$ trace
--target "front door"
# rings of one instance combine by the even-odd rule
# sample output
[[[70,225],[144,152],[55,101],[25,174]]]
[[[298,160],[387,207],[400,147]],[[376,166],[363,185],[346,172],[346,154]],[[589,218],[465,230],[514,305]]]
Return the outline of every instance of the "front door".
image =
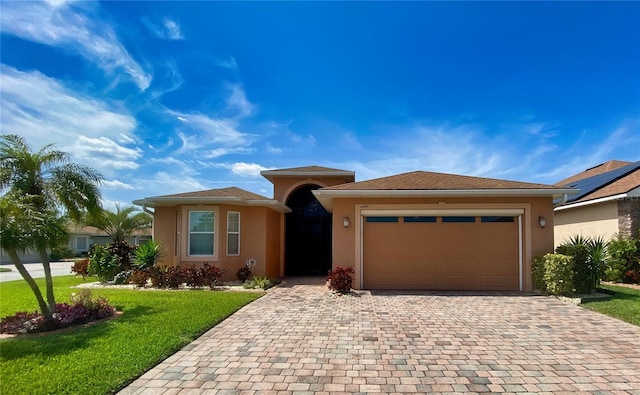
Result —
[[[331,237],[332,217],[318,201],[311,192],[319,187],[311,185],[307,185],[299,188],[292,193],[287,200],[286,204],[293,212],[286,214],[286,228],[285,273],[288,276],[315,275],[326,275],[331,268]]]

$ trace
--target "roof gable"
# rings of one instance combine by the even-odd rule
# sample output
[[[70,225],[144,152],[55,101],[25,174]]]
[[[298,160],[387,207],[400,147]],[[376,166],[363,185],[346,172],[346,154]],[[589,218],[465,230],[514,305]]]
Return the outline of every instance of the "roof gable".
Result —
[[[346,184],[325,188],[322,190],[438,190],[481,190],[528,189],[567,189],[564,187],[543,184],[529,183],[505,180],[458,175],[442,173],[419,171],[412,172],[364,181]]]

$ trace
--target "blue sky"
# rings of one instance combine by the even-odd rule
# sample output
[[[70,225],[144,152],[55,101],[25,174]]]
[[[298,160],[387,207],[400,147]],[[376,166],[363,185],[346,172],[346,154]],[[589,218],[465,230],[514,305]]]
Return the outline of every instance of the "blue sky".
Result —
[[[73,154],[75,161],[92,165],[106,177],[102,189],[106,207],[144,197],[234,185],[271,197],[272,185],[258,174],[261,170],[314,164],[356,171],[357,181],[415,170],[433,171],[545,183],[552,183],[609,159],[640,160],[640,2],[393,2],[239,2],[78,2],[59,0],[46,2],[0,1],[1,49],[1,133],[20,133],[35,149],[50,142]]]

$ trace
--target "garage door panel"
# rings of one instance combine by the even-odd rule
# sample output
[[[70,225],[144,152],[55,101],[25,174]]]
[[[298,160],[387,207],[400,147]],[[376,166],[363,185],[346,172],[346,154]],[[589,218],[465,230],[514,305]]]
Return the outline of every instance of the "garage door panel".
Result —
[[[418,222],[404,222],[401,216],[397,222],[365,222],[363,232],[363,273],[364,287],[372,289],[497,290],[519,290],[519,250],[518,223],[515,219],[510,222],[482,222],[480,217],[469,217],[463,220],[476,222],[443,222],[440,216],[437,222],[422,223]]]
[[[509,276],[494,276],[484,275],[480,277],[480,289],[505,290],[513,290],[519,288],[519,283],[517,275]]]
[[[443,289],[460,290],[476,290],[480,289],[480,282],[478,276],[466,275],[443,275],[441,278],[441,285]]]

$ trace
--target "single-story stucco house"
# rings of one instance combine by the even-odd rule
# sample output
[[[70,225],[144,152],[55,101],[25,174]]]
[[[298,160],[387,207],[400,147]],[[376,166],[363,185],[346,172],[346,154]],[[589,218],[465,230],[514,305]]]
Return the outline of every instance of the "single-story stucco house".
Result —
[[[630,162],[612,160],[581,172],[557,183],[556,186],[569,187],[580,189],[579,193],[571,196],[564,202],[554,209],[555,245],[557,246],[573,236],[580,235],[587,237],[602,237],[608,240],[618,234],[626,236],[637,236],[640,229],[640,161]]]
[[[79,255],[87,254],[91,246],[96,245],[106,245],[112,243],[112,237],[102,230],[91,226],[74,225],[69,229],[69,240],[68,247],[74,254]],[[138,245],[146,242],[152,239],[151,230],[150,228],[135,230],[126,240],[129,244]]]
[[[553,251],[553,202],[577,191],[566,187],[419,171],[355,183],[355,172],[314,166],[261,172],[274,185],[273,199],[234,187],[151,197],[133,201],[154,215],[153,238],[164,247],[163,263],[169,265],[214,264],[226,270],[228,279],[233,279],[237,270],[251,257],[257,260],[254,274],[271,277],[294,275],[324,275],[335,266],[349,266],[355,269],[354,289],[504,290],[532,291],[531,263],[534,256]]]
[[[68,232],[69,238],[67,246],[75,256],[81,256],[88,255],[89,248],[93,245],[105,245],[111,243],[112,239],[107,233],[95,227],[78,225],[69,225]],[[146,229],[136,230],[127,240],[130,244],[137,245],[151,240],[151,229]],[[18,254],[22,263],[34,263],[42,261],[36,251],[28,250]],[[0,249],[0,264],[8,264],[12,263],[7,253],[2,249]]]

